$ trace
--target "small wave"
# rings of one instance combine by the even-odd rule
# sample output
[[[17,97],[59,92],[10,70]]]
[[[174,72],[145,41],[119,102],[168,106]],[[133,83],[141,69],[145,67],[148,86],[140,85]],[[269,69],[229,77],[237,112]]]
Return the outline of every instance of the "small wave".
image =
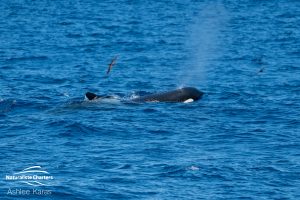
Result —
[[[46,185],[38,181],[23,181],[21,182],[28,184],[26,185],[35,186],[44,186]]]
[[[164,177],[179,177],[183,176],[186,171],[183,167],[170,165],[163,165],[161,171],[163,172],[159,173],[159,176]]]
[[[152,108],[147,108],[143,110],[143,112],[148,113],[152,113],[157,112],[157,110]]]
[[[276,172],[278,173],[282,172],[282,171],[274,166],[261,166],[257,167],[253,167],[249,169],[255,171],[268,172]]]
[[[102,129],[90,125],[86,125],[82,123],[77,122],[69,124],[64,124],[69,122],[58,122],[58,124],[62,124],[59,126],[64,126],[64,131],[59,133],[57,136],[60,137],[65,137],[79,135],[84,134],[88,134],[98,132]]]
[[[280,14],[275,17],[279,19],[284,18],[288,19],[295,18],[295,13],[282,13],[284,14]]]
[[[125,164],[121,166],[117,169],[123,169],[121,170],[127,169],[131,169],[132,167],[132,165],[130,164]]]
[[[200,170],[199,169],[199,167],[193,165],[189,167],[188,166],[187,170],[196,171]]]
[[[11,111],[13,107],[16,103],[16,100],[6,100],[0,99],[0,114],[3,113],[5,113]]]
[[[65,36],[68,38],[79,38],[84,36],[81,34],[70,33]]]
[[[29,61],[36,60],[46,60],[49,58],[46,56],[26,56],[22,57],[15,57],[7,59],[8,62],[13,62],[24,61],[31,60]]]
[[[135,93],[132,93],[134,94],[130,95],[129,100],[136,99],[134,98],[139,98],[141,96]]]
[[[113,95],[102,97],[104,98],[99,98],[91,101],[89,100],[85,97],[85,98],[82,103],[82,105],[92,105],[96,103],[114,104],[119,104],[124,99],[119,96],[114,94]]]
[[[148,95],[151,94],[151,93],[143,91],[136,91],[138,92],[133,92],[126,97],[125,96],[125,100],[130,100],[141,97],[142,96]]]
[[[36,78],[37,82],[47,84],[62,84],[66,82],[67,80],[64,78],[57,78],[44,75],[40,76],[37,80]]]
[[[104,35],[103,33],[92,33],[88,35],[91,37],[98,38],[105,36]]]
[[[63,21],[64,22],[59,22],[58,24],[63,26],[67,26],[75,24],[73,22]]]

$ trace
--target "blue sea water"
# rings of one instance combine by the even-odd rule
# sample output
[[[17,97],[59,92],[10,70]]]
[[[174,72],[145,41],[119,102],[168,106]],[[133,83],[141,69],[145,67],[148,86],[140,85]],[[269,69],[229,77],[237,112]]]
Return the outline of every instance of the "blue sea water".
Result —
[[[156,1],[118,0],[60,0],[8,0],[0,2],[0,182],[0,199],[255,199],[300,199],[300,2],[296,0],[277,0],[271,1],[241,0],[237,1],[223,0],[160,0]],[[133,104],[120,101],[84,102],[84,93],[88,91],[115,96],[122,100],[143,94],[170,90],[183,86],[194,86],[205,93],[202,100],[191,103],[155,103]],[[30,186],[24,182],[7,180],[6,176],[33,166],[40,166],[55,178],[44,186]],[[50,194],[9,194],[8,189],[31,189],[51,190]],[[109,77],[105,75],[107,66],[117,54],[118,59]]]

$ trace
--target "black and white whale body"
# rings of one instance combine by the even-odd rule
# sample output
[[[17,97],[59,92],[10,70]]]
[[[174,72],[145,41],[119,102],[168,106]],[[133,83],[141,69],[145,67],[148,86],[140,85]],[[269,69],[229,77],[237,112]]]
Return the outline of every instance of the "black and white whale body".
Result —
[[[191,87],[186,87],[184,88],[178,89],[166,92],[159,93],[148,95],[143,96],[132,99],[131,101],[136,102],[190,102],[200,100],[204,93],[195,88]],[[93,93],[87,92],[85,96],[88,100],[92,100],[104,98],[111,98],[108,96],[97,96],[97,95]]]
[[[195,88],[191,87],[186,87],[184,88],[178,89],[166,92],[165,92],[154,94],[143,96],[134,99],[131,101],[138,102],[184,102],[188,101],[189,102],[198,100],[202,97],[203,93]]]

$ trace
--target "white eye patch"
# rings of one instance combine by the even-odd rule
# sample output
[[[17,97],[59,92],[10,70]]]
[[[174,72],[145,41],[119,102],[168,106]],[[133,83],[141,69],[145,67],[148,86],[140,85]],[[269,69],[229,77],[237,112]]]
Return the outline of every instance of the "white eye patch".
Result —
[[[194,101],[191,97],[190,99],[185,100],[183,103],[190,103]]]

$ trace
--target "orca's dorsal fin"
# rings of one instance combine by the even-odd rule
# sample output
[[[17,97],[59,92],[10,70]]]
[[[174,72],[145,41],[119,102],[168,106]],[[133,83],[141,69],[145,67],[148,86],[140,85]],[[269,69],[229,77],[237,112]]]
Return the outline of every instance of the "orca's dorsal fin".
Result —
[[[97,95],[93,93],[89,92],[88,91],[85,95],[85,97],[89,100],[93,100],[97,98]]]

